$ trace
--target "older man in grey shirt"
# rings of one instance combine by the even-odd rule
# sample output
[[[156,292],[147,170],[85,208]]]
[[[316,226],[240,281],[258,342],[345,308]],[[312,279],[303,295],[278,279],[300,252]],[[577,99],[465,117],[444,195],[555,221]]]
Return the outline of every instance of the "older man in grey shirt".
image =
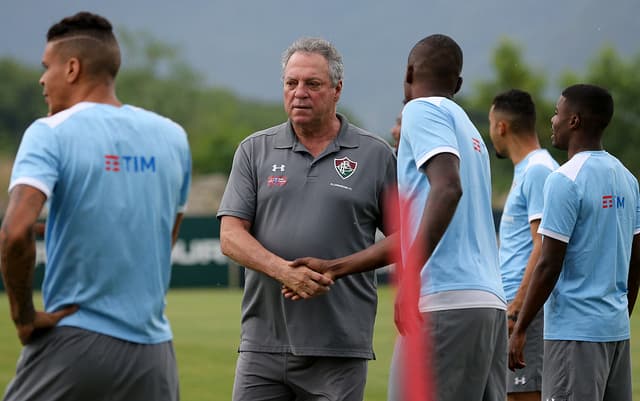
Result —
[[[389,263],[391,237],[375,242],[376,228],[390,234],[390,228],[385,226],[383,216],[387,191],[395,192],[396,158],[390,146],[379,138],[349,123],[336,109],[342,90],[342,60],[335,48],[325,40],[304,38],[294,42],[283,54],[284,105],[289,117],[286,123],[252,134],[239,145],[218,215],[221,220],[221,238],[223,253],[247,268],[242,310],[242,333],[233,396],[233,400],[362,400],[366,378],[367,360],[373,359],[372,338],[377,302],[374,269]]]

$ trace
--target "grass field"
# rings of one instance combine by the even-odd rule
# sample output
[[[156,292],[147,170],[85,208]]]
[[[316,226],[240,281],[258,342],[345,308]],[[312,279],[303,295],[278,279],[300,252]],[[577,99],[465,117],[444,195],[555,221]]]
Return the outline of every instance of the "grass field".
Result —
[[[230,401],[239,335],[241,290],[206,289],[208,290],[172,290],[168,297],[168,314],[174,330],[175,344],[181,383],[181,398],[186,401]],[[392,291],[384,286],[380,291],[380,299],[374,341],[377,360],[370,362],[365,401],[382,401],[386,399],[386,393],[388,372],[395,334],[392,312]],[[8,304],[5,294],[0,294],[0,394],[13,375],[20,347],[9,317]],[[637,315],[632,321],[632,333],[636,334],[631,343],[632,361],[636,366],[640,365],[640,319]],[[633,374],[634,386],[634,399],[640,399],[640,369],[634,368]]]

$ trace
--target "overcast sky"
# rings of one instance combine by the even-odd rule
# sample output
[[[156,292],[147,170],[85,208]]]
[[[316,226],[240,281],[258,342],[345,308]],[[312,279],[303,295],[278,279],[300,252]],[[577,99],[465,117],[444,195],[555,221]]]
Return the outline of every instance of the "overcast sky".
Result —
[[[525,62],[556,77],[561,69],[584,71],[586,64],[605,43],[613,45],[620,53],[627,55],[640,53],[640,0],[618,0],[607,2],[595,0],[522,0],[518,1],[498,0],[396,0],[392,1],[358,0],[291,1],[279,0],[186,0],[178,2],[151,0],[74,0],[56,1],[26,0],[3,0],[0,9],[0,56],[10,56],[35,65],[39,64],[45,33],[50,25],[63,17],[82,10],[97,12],[109,18],[116,27],[135,32],[144,32],[179,49],[187,62],[205,77],[207,84],[224,86],[246,97],[279,101],[281,97],[280,54],[292,41],[301,36],[322,36],[332,41],[343,55],[345,66],[345,81],[341,104],[355,113],[365,129],[386,136],[402,104],[402,82],[407,54],[415,42],[431,33],[445,33],[457,40],[463,49],[465,57],[463,93],[470,90],[474,81],[490,77],[491,54],[501,37],[509,37],[524,47]]]

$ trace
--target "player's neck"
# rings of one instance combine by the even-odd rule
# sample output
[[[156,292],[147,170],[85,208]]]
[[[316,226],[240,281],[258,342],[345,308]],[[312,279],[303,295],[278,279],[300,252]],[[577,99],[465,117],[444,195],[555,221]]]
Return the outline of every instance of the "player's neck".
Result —
[[[516,165],[523,160],[532,152],[541,148],[535,132],[533,135],[526,136],[519,139],[514,139],[514,142],[511,147],[509,154],[509,156],[514,165]]]
[[[112,105],[112,106],[119,107],[123,105],[118,99],[116,95],[114,86],[110,84],[87,84],[80,88],[79,87],[75,97],[76,103],[83,102],[89,102]]]

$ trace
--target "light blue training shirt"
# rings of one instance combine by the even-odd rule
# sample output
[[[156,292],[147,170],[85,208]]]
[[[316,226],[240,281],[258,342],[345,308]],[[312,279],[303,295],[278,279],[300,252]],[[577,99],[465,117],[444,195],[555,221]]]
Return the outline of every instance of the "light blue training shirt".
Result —
[[[554,160],[546,149],[538,149],[529,153],[525,158],[515,165],[512,185],[503,209],[500,223],[499,236],[499,257],[502,275],[503,286],[507,300],[513,300],[523,278],[525,269],[533,249],[533,241],[531,236],[530,225],[532,221],[541,219],[543,210],[543,192],[545,180],[551,172],[558,168],[558,163]]]
[[[500,275],[497,251],[497,243],[491,205],[491,179],[488,153],[483,139],[462,108],[451,100],[441,97],[417,98],[407,103],[403,109],[401,135],[398,153],[398,186],[401,195],[411,201],[410,220],[401,222],[410,226],[410,238],[402,238],[402,243],[412,243],[418,230],[430,188],[429,181],[424,171],[425,163],[437,154],[448,153],[456,155],[460,161],[459,172],[463,193],[451,222],[433,253],[421,271],[421,296],[450,291],[464,291],[471,290],[492,294],[501,305],[505,302]]]
[[[46,311],[54,311],[68,305],[79,305],[78,311],[62,320],[59,324],[78,327],[133,342],[151,344],[170,340],[172,335],[168,320],[164,314],[166,292],[170,281],[171,236],[176,216],[186,204],[191,175],[191,156],[185,132],[179,125],[154,113],[132,106],[115,107],[110,105],[83,102],[50,117],[38,119],[25,132],[13,167],[10,190],[21,184],[37,188],[48,197],[49,207],[46,230],[46,267],[42,291]]]
[[[577,154],[548,177],[544,190],[544,211],[539,231],[542,235],[567,243],[566,254],[558,281],[545,305],[544,340],[567,340],[605,342],[627,340],[630,335],[627,296],[627,281],[633,235],[640,233],[640,208],[638,182],[620,161],[605,151],[585,151]]]

